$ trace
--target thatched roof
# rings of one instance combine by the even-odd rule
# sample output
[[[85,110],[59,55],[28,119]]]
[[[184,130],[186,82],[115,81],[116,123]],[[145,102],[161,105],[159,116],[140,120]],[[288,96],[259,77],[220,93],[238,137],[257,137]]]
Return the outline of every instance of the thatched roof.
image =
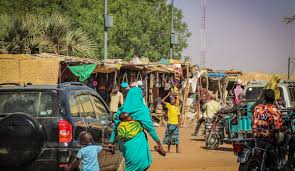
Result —
[[[96,59],[86,58],[76,57],[70,56],[58,55],[45,53],[41,53],[43,54],[32,55],[32,57],[41,58],[57,58],[55,59],[59,60],[64,63],[69,64],[98,64],[98,65],[102,63],[100,61]]]
[[[106,65],[102,64],[99,60],[95,59],[83,58],[43,53],[41,54],[32,55],[30,54],[0,54],[0,83],[18,83],[23,84],[29,82],[35,84],[57,84],[61,67],[61,63],[68,66],[84,64],[97,64],[97,66],[93,72],[94,73],[110,73],[121,70],[134,71],[142,71],[148,73],[154,72],[165,73],[176,73],[175,68],[171,65],[163,65],[158,63],[140,64],[131,64],[123,63],[122,60],[117,59],[115,60],[109,60]]]
[[[125,64],[127,65],[122,65],[121,69],[123,70],[134,71],[143,71],[149,73],[153,72],[166,73],[175,73],[175,69],[174,71],[173,67],[165,65],[157,64],[146,64],[148,65],[140,64]]]
[[[97,65],[93,72],[94,73],[104,73],[106,74],[114,72],[120,70],[120,69],[122,66],[121,64],[117,64],[115,65]]]

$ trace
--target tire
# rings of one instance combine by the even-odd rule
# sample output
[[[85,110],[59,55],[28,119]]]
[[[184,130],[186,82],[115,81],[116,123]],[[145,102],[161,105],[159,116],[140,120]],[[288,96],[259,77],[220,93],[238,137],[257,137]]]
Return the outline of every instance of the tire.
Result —
[[[15,167],[24,165],[32,162],[39,155],[44,144],[45,137],[42,125],[35,119],[31,116],[25,113],[12,113],[14,114],[9,114],[0,120],[0,135],[1,139],[0,144],[0,149],[5,149],[5,152],[0,153],[0,167]]]
[[[255,160],[252,156],[244,163],[240,163],[239,167],[239,171],[260,171],[261,162],[256,159]]]
[[[215,133],[210,133],[206,142],[206,145],[207,149],[214,150],[215,150],[219,147],[220,141],[218,135]]]

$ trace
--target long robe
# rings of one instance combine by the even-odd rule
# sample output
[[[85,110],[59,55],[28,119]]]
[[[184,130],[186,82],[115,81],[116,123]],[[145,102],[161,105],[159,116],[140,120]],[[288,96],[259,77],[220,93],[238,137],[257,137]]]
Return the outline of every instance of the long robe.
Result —
[[[144,101],[141,89],[136,87],[130,89],[128,93],[125,101],[123,105],[114,116],[114,120],[115,122],[113,131],[109,142],[113,143],[117,135],[117,128],[120,121],[119,117],[122,112],[127,112],[131,116],[133,120],[139,121],[143,127],[145,131],[147,131],[156,142],[160,141],[159,140],[154,127],[150,114],[148,107],[144,103]],[[120,150],[124,155],[126,167],[126,171],[142,171],[148,168],[152,164],[152,159],[146,135],[144,131],[142,131],[135,136],[131,139],[126,141],[118,140]]]

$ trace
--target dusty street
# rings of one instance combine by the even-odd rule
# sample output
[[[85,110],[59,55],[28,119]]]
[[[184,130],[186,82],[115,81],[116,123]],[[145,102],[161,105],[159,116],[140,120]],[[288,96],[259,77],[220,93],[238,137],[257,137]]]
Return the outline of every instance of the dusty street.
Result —
[[[204,148],[204,139],[202,136],[196,137],[191,136],[193,128],[180,128],[180,149],[181,153],[179,154],[175,153],[175,147],[171,147],[171,153],[168,153],[164,158],[154,151],[152,151],[153,159],[153,163],[150,169],[152,171],[179,171],[177,170],[186,171],[238,171],[238,166],[236,162],[236,159],[232,151],[231,145],[223,145],[217,150],[213,151],[209,151]],[[161,140],[162,139],[165,131],[165,127],[160,127],[156,129],[158,134]],[[155,144],[150,139],[151,149]],[[167,150],[167,145],[163,147]]]

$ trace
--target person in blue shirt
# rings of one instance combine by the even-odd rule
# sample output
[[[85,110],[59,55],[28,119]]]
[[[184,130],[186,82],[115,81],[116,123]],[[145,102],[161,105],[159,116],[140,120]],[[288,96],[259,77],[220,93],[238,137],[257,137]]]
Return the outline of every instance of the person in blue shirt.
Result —
[[[102,146],[94,145],[93,142],[93,138],[91,134],[87,132],[83,132],[79,135],[80,143],[82,146],[82,147],[78,152],[76,156],[76,158],[66,169],[66,171],[69,171],[73,169],[78,167],[82,160],[82,171],[99,171],[98,153],[102,150]]]

